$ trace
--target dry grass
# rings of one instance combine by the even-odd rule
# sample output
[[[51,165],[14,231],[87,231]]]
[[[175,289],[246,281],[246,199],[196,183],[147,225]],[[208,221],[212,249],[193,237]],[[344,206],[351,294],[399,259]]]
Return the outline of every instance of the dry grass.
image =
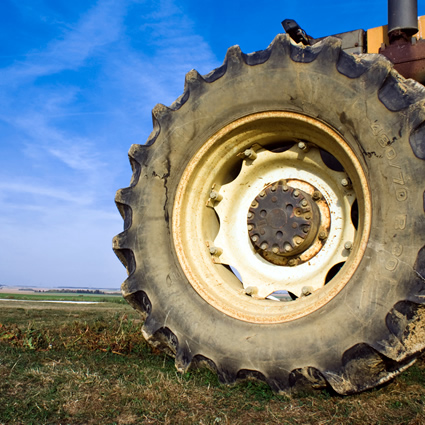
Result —
[[[31,309],[26,303],[24,308],[9,307],[5,302],[1,307],[0,330],[0,424],[244,424],[425,424],[425,362],[422,358],[411,368],[391,383],[378,389],[349,397],[342,397],[323,391],[313,395],[279,396],[272,393],[267,386],[260,383],[244,382],[232,387],[219,385],[215,375],[208,370],[194,371],[184,375],[177,374],[171,359],[149,348],[139,334],[141,323],[135,312],[128,307],[116,305],[90,307],[70,306]]]

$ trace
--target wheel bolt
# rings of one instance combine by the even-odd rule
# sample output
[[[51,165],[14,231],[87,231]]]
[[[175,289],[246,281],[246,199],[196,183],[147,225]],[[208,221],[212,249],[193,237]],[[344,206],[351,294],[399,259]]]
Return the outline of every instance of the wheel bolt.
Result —
[[[347,178],[343,178],[341,181],[341,185],[345,188],[349,188],[351,187],[351,183],[349,179]]]
[[[223,250],[220,248],[213,246],[209,248],[209,251],[212,256],[220,256],[222,254]]]
[[[319,240],[323,241],[324,240],[328,237],[327,236],[326,232],[323,231],[319,233]]]
[[[272,248],[272,252],[275,254],[278,254],[279,252],[279,248],[275,246],[275,247]]]
[[[303,239],[299,236],[295,236],[293,240],[296,245],[300,245],[303,241]]]
[[[269,245],[265,242],[263,243],[262,243],[260,247],[262,250],[266,250],[268,246]]]
[[[254,215],[252,212],[248,212],[247,217],[249,218],[247,219],[252,219]]]
[[[244,151],[244,154],[246,158],[253,160],[257,158],[257,155],[255,151],[251,149],[248,149]]]
[[[305,199],[304,198],[301,202],[301,205],[304,207],[306,207],[308,204],[307,200]]]
[[[298,190],[294,190],[293,192],[293,196],[296,197],[297,197],[301,194],[300,193]]]
[[[307,296],[313,293],[313,287],[309,286],[304,286],[302,289],[302,294],[303,296]]]
[[[217,192],[215,191],[211,191],[209,197],[213,200],[217,202],[221,201],[223,198],[223,196]]]
[[[249,224],[248,227],[248,231],[249,231],[253,230],[254,226],[251,224]]]
[[[265,191],[261,191],[259,195],[261,196],[259,197],[264,197],[266,195]]]
[[[297,145],[299,149],[303,151],[304,153],[308,152],[309,149],[306,143],[301,141],[297,143],[299,144]]]
[[[321,195],[319,191],[314,191],[312,197],[313,200],[316,201],[320,200],[321,199]]]
[[[347,241],[346,243],[345,241],[344,248],[349,251],[352,249],[352,243],[351,241]]]
[[[293,258],[288,261],[288,265],[292,267],[292,266],[296,266],[298,264],[298,260]]]
[[[286,252],[291,252],[293,250],[292,246],[288,243],[287,242],[284,246],[285,253]]]
[[[254,235],[252,238],[253,243],[254,242],[257,242],[259,238],[258,235]]]

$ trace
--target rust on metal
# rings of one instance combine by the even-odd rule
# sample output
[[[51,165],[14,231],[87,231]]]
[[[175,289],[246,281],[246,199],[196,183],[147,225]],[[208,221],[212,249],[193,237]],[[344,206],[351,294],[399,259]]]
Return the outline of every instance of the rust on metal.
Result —
[[[406,38],[402,37],[396,39],[393,43],[387,46],[383,45],[379,51],[379,53],[385,56],[394,64],[394,68],[403,76],[406,78],[411,78],[421,83],[425,83],[425,40],[417,40],[414,38]]]
[[[252,323],[280,323],[295,320],[320,308],[336,296],[349,280],[360,263],[366,248],[371,225],[371,210],[369,186],[362,167],[353,151],[339,134],[322,122],[302,114],[280,111],[268,111],[253,114],[237,119],[210,137],[192,158],[184,171],[177,189],[172,216],[172,230],[175,252],[184,274],[195,291],[208,303],[230,317]],[[359,235],[356,246],[338,279],[334,279],[320,290],[298,302],[290,303],[279,303],[247,297],[245,290],[238,291],[233,283],[238,279],[228,268],[211,262],[210,243],[205,247],[205,240],[214,240],[214,235],[206,224],[213,215],[211,208],[205,208],[211,189],[218,191],[213,179],[231,158],[248,149],[253,149],[252,132],[248,130],[255,124],[256,129],[272,130],[276,122],[294,129],[295,135],[300,127],[314,135],[318,146],[324,149],[331,147],[338,152],[335,157],[344,159],[349,167],[350,173],[362,213],[362,220],[358,229]],[[321,222],[318,232],[330,227],[330,209],[334,207],[327,193],[314,194],[316,204],[320,211]],[[287,185],[308,193],[312,198],[316,189],[307,182],[288,178]],[[314,256],[311,251],[322,249],[321,241],[317,238],[311,247],[299,255],[300,259],[308,255]],[[214,174],[205,164],[214,163]],[[204,211],[200,210],[200,205],[204,205]],[[330,202],[328,207],[325,198]]]
[[[274,264],[285,266],[293,265],[295,261],[289,261],[312,245],[320,224],[320,212],[309,194],[299,189],[289,186],[284,179],[269,185],[258,195],[252,203],[248,213],[248,232],[254,247],[259,253],[264,258]]]

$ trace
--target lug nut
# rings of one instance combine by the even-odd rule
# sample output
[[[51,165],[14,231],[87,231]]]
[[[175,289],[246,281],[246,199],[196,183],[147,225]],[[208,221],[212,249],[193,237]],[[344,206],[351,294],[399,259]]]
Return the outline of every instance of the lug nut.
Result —
[[[304,198],[301,202],[301,205],[304,207],[306,207],[308,204],[307,200],[305,199]]]
[[[344,178],[341,180],[341,184],[344,188],[348,188],[347,189],[351,187],[351,183],[349,179],[348,178]]]
[[[253,295],[258,293],[258,288],[254,286],[250,286],[245,289],[245,293],[248,295]]]
[[[263,243],[262,243],[260,247],[262,250],[266,250],[268,248],[268,244],[265,242]]]
[[[223,250],[220,248],[213,246],[209,248],[209,251],[212,256],[220,256],[222,254]]]
[[[304,152],[304,153],[308,152],[309,149],[306,143],[301,141],[299,142],[298,143],[298,148]]]
[[[323,241],[323,240],[327,239],[327,235],[326,232],[322,231],[321,233],[320,231],[318,238],[319,236],[319,240]]]
[[[248,219],[252,219],[254,215],[252,212],[248,212],[247,217]]]
[[[288,243],[287,242],[284,246],[285,253],[286,252],[291,252],[293,250],[292,246]]]
[[[244,151],[244,156],[249,159],[253,160],[257,158],[257,155],[255,151],[251,149],[248,149]]]
[[[259,238],[259,236],[257,235],[253,235],[255,236],[251,236],[253,237],[251,238],[253,242],[257,242]]]
[[[313,200],[316,201],[320,200],[321,199],[321,195],[319,191],[314,191],[312,197]]]
[[[304,286],[302,289],[302,296],[307,296],[313,293],[314,290],[313,287],[309,286]]]
[[[300,193],[298,190],[294,190],[293,192],[293,196],[296,197],[297,197],[301,194]]]
[[[221,201],[223,198],[223,196],[217,192],[215,191],[211,191],[209,197],[213,200],[217,202]]]
[[[345,241],[344,248],[349,251],[352,249],[352,243],[351,241],[347,241],[346,243]]]
[[[296,245],[300,245],[303,241],[303,239],[299,236],[295,236],[293,240]]]
[[[279,252],[279,248],[275,246],[275,247],[272,248],[272,252],[275,254],[278,254]]]
[[[295,259],[293,258],[288,261],[288,265],[292,267],[297,265],[298,263],[298,259]]]

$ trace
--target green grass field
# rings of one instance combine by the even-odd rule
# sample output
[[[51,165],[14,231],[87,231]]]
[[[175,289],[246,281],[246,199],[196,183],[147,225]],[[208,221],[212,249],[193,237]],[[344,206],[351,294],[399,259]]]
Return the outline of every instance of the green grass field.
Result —
[[[106,302],[90,305],[56,304],[1,301],[0,306],[0,424],[245,424],[425,424],[425,362],[423,358],[392,382],[380,388],[353,396],[341,397],[326,391],[288,396],[276,395],[264,384],[250,381],[231,386],[220,385],[214,373],[207,370],[193,371],[180,376],[175,370],[173,360],[148,346],[143,339],[140,330],[142,323],[136,312],[126,305]]]
[[[32,294],[20,293],[0,293],[0,299],[25,300],[30,300],[39,301],[43,300],[54,301],[79,301],[102,302],[109,302],[123,304],[127,304],[123,298],[120,294],[116,295],[108,294],[82,294],[70,293],[56,292],[58,293],[50,292],[45,293],[36,293]]]

